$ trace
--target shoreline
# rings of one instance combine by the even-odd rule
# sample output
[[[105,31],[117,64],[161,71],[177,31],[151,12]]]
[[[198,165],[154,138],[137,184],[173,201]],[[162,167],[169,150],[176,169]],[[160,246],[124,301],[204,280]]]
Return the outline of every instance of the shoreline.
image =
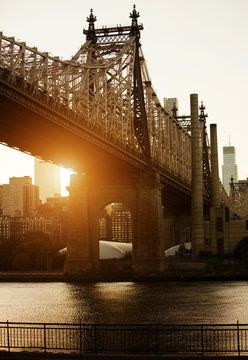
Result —
[[[9,271],[2,271],[0,274],[0,282],[67,282],[84,283],[107,282],[171,282],[176,281],[188,282],[203,281],[248,281],[248,274],[226,274],[222,273],[214,274],[197,274],[190,273],[186,274],[172,274],[174,273],[166,274],[150,274],[147,276],[135,274],[131,273],[132,274],[123,273],[119,272],[115,274],[93,274],[71,275],[64,274],[63,272],[55,272],[41,271],[37,272]]]

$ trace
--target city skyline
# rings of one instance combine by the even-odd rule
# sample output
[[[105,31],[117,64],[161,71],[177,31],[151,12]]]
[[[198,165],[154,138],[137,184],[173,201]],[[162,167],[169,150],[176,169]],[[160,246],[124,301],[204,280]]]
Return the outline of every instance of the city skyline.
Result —
[[[35,184],[39,186],[39,193],[40,199],[43,203],[46,202],[47,198],[56,197],[60,196],[61,192],[61,180],[60,182],[61,174],[61,169],[56,165],[49,163],[37,158],[35,158],[34,172]]]
[[[144,29],[141,33],[141,41],[142,47],[154,88],[162,104],[164,97],[177,97],[179,104],[179,114],[189,114],[189,93],[199,93],[199,101],[203,100],[208,115],[207,124],[217,123],[219,154],[219,168],[223,164],[222,149],[228,142],[231,135],[231,143],[236,149],[238,172],[238,179],[247,178],[246,161],[246,135],[248,131],[248,126],[243,108],[246,98],[248,79],[247,61],[248,57],[248,48],[246,37],[248,30],[246,19],[248,4],[245,0],[220,0],[216,2],[212,0],[202,0],[199,6],[199,1],[193,0],[184,1],[180,0],[156,0],[152,3],[139,0],[135,2],[140,15],[139,21],[144,24]],[[129,1],[116,5],[115,1],[107,1],[108,7],[112,11],[106,12],[106,4],[99,1],[85,1],[75,0],[71,5],[66,1],[59,1],[55,0],[51,3],[45,0],[41,3],[25,0],[20,3],[16,0],[10,0],[2,5],[0,17],[1,30],[5,36],[13,36],[18,40],[26,42],[28,46],[35,46],[41,51],[47,51],[52,55],[68,59],[72,56],[85,41],[85,37],[82,33],[82,29],[88,26],[86,19],[92,7],[97,20],[96,26],[100,27],[104,25],[130,24],[129,14],[133,7],[133,2]],[[31,159],[28,155],[19,154],[0,145],[0,164],[1,168],[0,183],[4,183],[3,178],[7,177],[28,175],[33,177],[33,167]]]
[[[8,184],[11,177],[18,177],[31,176],[34,185],[35,181],[35,166],[34,168],[35,159],[34,157],[3,145],[0,145],[0,165],[1,169],[7,168],[7,171],[0,172],[0,185],[4,184]],[[60,180],[61,182],[61,196],[67,196],[69,192],[65,189],[69,184],[71,171],[67,169],[61,168]]]

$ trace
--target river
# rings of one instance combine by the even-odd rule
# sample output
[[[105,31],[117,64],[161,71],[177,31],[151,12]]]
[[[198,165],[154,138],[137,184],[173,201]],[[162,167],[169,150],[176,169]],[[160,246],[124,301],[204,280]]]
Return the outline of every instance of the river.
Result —
[[[31,283],[13,282],[0,283],[0,321],[23,322],[45,322],[76,323],[80,321],[87,323],[107,323],[120,324],[127,323],[178,324],[236,323],[238,319],[240,323],[248,323],[248,281],[242,281],[214,282],[156,282],[152,283],[118,282],[104,282],[85,284],[63,283],[64,282],[43,283],[35,282]]]

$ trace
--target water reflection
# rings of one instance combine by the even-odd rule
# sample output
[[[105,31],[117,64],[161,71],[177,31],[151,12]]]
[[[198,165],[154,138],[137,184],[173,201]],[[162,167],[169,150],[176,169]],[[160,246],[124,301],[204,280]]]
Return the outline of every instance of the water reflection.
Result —
[[[247,301],[248,291],[248,282],[195,282],[191,283],[177,282],[168,283],[164,282],[152,283],[117,282],[113,283],[78,284],[58,283],[0,283],[0,301],[1,321],[46,322],[69,322],[73,323],[81,321],[88,323],[192,323],[234,323],[238,320],[243,323],[248,323],[248,305]]]

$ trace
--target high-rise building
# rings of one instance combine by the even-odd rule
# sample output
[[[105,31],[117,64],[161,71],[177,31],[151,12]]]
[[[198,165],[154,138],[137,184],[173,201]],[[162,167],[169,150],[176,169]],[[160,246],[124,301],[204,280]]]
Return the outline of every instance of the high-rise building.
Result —
[[[100,230],[100,239],[105,240],[109,240],[121,242],[132,242],[132,225],[131,214],[128,208],[127,208],[121,203],[112,203],[105,207],[103,217],[99,220]]]
[[[54,244],[64,246],[65,242],[63,236],[62,229],[63,225],[61,222],[48,219],[43,218],[45,217],[40,217],[24,218],[20,217],[0,216],[0,238],[8,239],[9,237],[14,235],[18,238],[23,239],[24,235],[28,232],[43,232],[47,234],[50,238]]]
[[[178,99],[176,98],[164,98],[164,107],[171,116],[174,116],[174,111],[175,111],[176,116],[178,116]],[[175,110],[173,110],[174,108]]]
[[[228,195],[230,194],[230,179],[233,178],[233,182],[237,184],[238,178],[238,171],[236,161],[236,154],[235,147],[233,146],[224,146],[223,149],[223,156],[222,175],[222,179],[223,185],[225,190]]]
[[[39,188],[32,184],[32,178],[28,176],[22,177],[13,177],[9,179],[9,184],[3,184],[2,193],[2,211],[3,215],[7,215],[13,217],[24,217],[33,216],[36,214],[38,206],[40,202],[39,197]]]
[[[60,196],[61,191],[60,186],[61,188],[60,175],[60,167],[51,163],[46,162],[42,160],[35,158],[35,185],[39,186],[40,199],[44,202],[45,202],[47,198],[52,198],[58,196]]]

